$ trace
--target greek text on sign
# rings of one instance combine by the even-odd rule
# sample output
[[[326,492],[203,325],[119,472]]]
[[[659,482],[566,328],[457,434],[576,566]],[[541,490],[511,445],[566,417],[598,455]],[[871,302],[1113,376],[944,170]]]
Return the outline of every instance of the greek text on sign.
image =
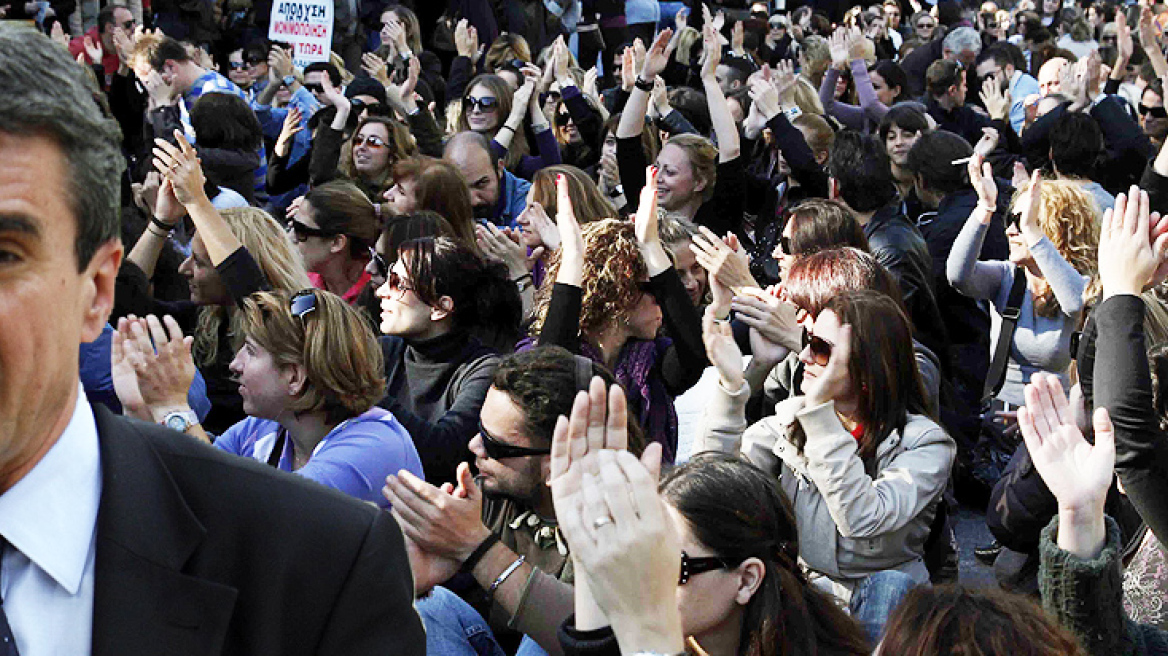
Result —
[[[333,0],[278,0],[273,3],[269,31],[269,40],[292,45],[294,50],[293,57],[296,65],[302,67],[310,63],[320,61],[328,61],[331,47],[334,15]]]

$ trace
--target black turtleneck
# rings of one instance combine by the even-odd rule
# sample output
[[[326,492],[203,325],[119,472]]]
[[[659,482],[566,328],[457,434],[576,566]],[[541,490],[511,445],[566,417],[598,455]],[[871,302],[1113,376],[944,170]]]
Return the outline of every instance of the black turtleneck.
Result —
[[[453,331],[444,335],[426,340],[408,340],[392,336],[379,338],[385,358],[387,394],[379,405],[391,411],[410,434],[419,453],[427,481],[439,486],[442,482],[454,482],[457,463],[474,459],[467,446],[477,431],[479,414],[499,359],[494,351],[463,331]]]

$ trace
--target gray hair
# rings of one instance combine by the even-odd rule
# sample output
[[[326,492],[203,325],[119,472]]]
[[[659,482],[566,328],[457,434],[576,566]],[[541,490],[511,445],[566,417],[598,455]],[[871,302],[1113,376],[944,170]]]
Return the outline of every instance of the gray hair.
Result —
[[[120,147],[122,136],[118,126],[96,99],[99,92],[85,76],[85,72],[69,55],[68,51],[32,29],[0,24],[0,90],[0,132],[14,135],[31,134],[49,138],[57,144],[68,166],[64,192],[76,220],[77,234],[74,246],[79,271],[85,269],[99,246],[120,236],[121,175],[126,167]]]
[[[971,51],[979,55],[982,47],[982,41],[978,32],[974,29],[970,27],[961,27],[952,31],[944,38],[943,45],[943,49],[955,54],[959,54],[965,51]]]

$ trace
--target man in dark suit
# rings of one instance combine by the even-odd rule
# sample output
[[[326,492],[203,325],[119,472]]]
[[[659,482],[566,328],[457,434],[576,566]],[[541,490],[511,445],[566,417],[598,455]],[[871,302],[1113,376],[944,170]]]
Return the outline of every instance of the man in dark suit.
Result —
[[[123,253],[118,225],[123,160],[117,126],[97,105],[81,68],[45,36],[20,28],[0,26],[0,221],[0,617],[0,653],[128,656],[138,654],[423,654],[425,642],[421,623],[412,606],[412,579],[400,531],[390,515],[312,483],[212,449],[178,433],[121,418],[87,403],[78,383],[78,345],[99,336],[112,307],[115,281]]]

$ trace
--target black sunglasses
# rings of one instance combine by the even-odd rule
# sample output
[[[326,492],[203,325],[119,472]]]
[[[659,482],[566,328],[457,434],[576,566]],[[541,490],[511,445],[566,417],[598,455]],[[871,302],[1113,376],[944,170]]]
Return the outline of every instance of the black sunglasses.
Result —
[[[783,253],[789,256],[793,256],[794,255],[791,244],[790,238],[786,236],[780,236],[779,240],[779,244],[781,249]]]
[[[571,123],[572,119],[571,114],[566,112],[557,112],[555,118],[556,126],[560,128],[567,127]]]
[[[231,70],[241,70],[247,67],[250,64],[243,62],[229,62],[229,66]]]
[[[508,458],[538,456],[550,454],[551,448],[541,448],[537,449],[510,445],[500,441],[487,431],[480,420],[478,429],[482,442],[484,451],[488,457],[494,460],[499,460]]]
[[[1021,213],[1019,212],[1011,212],[1007,219],[1005,227],[1008,228],[1012,227],[1016,230],[1020,231]]]
[[[465,112],[471,111],[476,107],[483,113],[494,111],[498,106],[499,102],[498,98],[492,97],[480,97],[468,96],[463,99],[463,108]]]
[[[1151,117],[1159,119],[1168,118],[1168,111],[1163,107],[1153,107],[1147,106],[1142,103],[1138,105],[1140,115],[1150,114]]]
[[[731,564],[721,557],[689,557],[687,553],[683,550],[681,553],[681,561],[678,585],[685,585],[692,576],[703,573],[720,569],[727,569],[731,567]]]
[[[310,289],[306,289],[298,292],[292,296],[289,302],[289,308],[291,313],[303,322],[306,316],[317,310],[317,300],[315,290]]]
[[[323,93],[324,89],[323,84],[319,83],[304,83],[303,86],[309,91],[315,93]]]
[[[832,353],[833,345],[820,337],[812,334],[804,328],[802,339],[802,344],[804,348],[809,348],[814,363],[820,366],[826,366],[830,359]]]
[[[311,227],[301,222],[297,219],[292,219],[289,224],[289,228],[298,242],[306,241],[310,237],[334,237],[336,233],[318,228]]]

